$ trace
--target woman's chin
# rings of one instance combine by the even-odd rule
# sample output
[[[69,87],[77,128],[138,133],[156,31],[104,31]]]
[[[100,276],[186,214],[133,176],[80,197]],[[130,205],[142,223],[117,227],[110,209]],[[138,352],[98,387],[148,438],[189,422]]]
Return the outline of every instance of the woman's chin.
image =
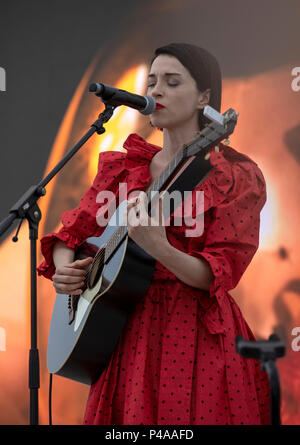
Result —
[[[161,119],[153,119],[150,121],[150,125],[152,125],[154,127],[161,128],[166,126],[166,122],[162,122],[164,121]]]

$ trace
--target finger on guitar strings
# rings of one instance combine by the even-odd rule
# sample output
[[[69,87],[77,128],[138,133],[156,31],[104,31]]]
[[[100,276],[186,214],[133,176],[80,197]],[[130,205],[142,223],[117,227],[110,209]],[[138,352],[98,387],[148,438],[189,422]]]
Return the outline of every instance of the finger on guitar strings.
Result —
[[[93,257],[89,257],[82,259],[78,259],[67,265],[70,266],[71,266],[71,267],[75,265],[76,266],[84,266],[90,263],[93,259]]]

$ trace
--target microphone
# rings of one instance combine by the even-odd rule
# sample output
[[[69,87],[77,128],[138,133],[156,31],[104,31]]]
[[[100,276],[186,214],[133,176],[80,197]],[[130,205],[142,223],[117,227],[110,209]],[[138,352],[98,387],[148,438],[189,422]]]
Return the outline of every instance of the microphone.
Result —
[[[89,84],[89,91],[94,92],[96,96],[101,97],[103,102],[110,105],[114,106],[125,105],[138,110],[138,111],[144,115],[150,114],[154,112],[156,108],[156,103],[154,99],[150,96],[141,96],[136,94],[130,93],[124,90],[116,88],[103,84],[95,83]]]

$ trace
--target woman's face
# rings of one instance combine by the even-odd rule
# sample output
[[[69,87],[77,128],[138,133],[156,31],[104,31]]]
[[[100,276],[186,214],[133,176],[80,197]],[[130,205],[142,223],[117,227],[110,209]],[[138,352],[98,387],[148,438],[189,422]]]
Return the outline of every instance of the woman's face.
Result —
[[[198,111],[206,105],[209,101],[209,95],[208,91],[201,93],[198,90],[196,82],[188,71],[177,58],[169,55],[158,55],[153,62],[149,73],[147,94],[151,96],[165,108],[157,110],[150,115],[150,121],[155,127],[162,128],[176,128],[181,127],[192,120],[195,126],[198,131]]]

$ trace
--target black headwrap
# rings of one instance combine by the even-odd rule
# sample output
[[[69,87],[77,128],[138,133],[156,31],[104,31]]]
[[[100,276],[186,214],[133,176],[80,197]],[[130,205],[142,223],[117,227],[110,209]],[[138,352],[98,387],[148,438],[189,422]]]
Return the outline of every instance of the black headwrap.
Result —
[[[196,82],[199,91],[202,92],[209,88],[211,89],[210,96],[209,105],[218,111],[222,110],[221,109],[222,77],[220,67],[215,57],[206,50],[193,44],[181,43],[171,43],[171,44],[157,48],[155,51],[155,55],[151,61],[151,65],[157,56],[164,54],[170,55],[176,57],[189,72]],[[199,110],[199,129],[202,130],[208,121],[203,115],[203,110]]]

